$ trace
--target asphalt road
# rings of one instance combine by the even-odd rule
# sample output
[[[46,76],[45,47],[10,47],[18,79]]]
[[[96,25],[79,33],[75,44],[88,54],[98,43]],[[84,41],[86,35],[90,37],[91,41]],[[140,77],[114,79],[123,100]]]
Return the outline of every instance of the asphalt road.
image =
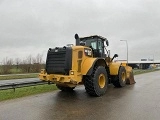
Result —
[[[123,88],[114,88],[111,84],[108,88],[107,92],[104,96],[100,97],[90,97],[85,91],[84,87],[81,86],[76,88],[74,92],[70,93],[62,92],[58,90],[54,92],[50,92],[48,93],[31,96],[8,101],[0,102],[0,120],[159,120],[160,118],[160,71],[144,74],[140,75],[136,75],[135,78],[137,83],[133,85],[129,85]]]

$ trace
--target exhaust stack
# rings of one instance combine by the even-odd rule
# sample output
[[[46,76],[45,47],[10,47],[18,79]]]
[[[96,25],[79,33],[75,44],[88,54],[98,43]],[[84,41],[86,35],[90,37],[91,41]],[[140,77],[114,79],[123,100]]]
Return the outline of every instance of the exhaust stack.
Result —
[[[80,39],[77,33],[76,35],[75,33],[76,45],[80,45]]]

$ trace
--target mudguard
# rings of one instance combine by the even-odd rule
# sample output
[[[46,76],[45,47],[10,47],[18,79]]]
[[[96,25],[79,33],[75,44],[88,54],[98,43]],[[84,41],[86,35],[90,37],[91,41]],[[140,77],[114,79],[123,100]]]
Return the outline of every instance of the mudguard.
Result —
[[[117,63],[112,62],[114,63],[110,63],[109,65],[110,75],[118,75],[119,69],[121,65],[122,64],[117,62]]]
[[[102,65],[100,66],[106,66],[105,60],[100,58],[88,58],[83,62],[82,67],[82,75],[91,75],[94,67],[97,63],[98,66]]]

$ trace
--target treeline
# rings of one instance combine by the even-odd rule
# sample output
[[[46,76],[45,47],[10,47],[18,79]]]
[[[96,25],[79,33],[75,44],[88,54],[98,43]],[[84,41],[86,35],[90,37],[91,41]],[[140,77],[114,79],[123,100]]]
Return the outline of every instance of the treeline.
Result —
[[[33,57],[32,55],[27,56],[25,59],[15,58],[17,59],[7,58],[3,59],[0,66],[0,74],[4,74],[19,73],[35,73],[40,72],[41,69],[45,67],[45,64],[43,60],[42,59],[43,55],[41,54],[37,54],[37,55]]]

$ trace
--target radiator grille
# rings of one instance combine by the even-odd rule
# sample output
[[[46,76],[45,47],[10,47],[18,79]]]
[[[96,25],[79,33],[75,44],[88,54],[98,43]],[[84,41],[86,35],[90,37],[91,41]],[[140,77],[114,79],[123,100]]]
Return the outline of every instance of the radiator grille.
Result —
[[[71,48],[59,48],[57,49],[51,49],[48,51],[46,63],[46,70],[48,74],[54,74],[52,73],[59,74],[69,74],[69,70],[71,69],[72,53],[72,52]]]

